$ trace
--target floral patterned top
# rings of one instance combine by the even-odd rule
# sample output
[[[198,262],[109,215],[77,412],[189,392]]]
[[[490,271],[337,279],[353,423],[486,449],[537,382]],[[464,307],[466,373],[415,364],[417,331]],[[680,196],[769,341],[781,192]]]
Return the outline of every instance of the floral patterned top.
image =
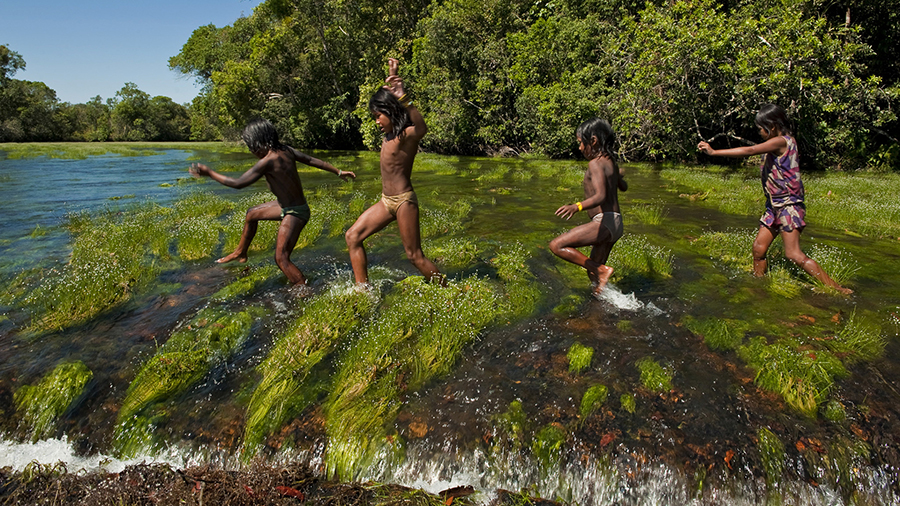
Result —
[[[778,207],[803,203],[805,193],[799,170],[799,154],[796,142],[791,136],[783,136],[787,143],[787,148],[783,156],[777,157],[772,153],[766,153],[761,170],[761,180],[767,200],[767,206]]]

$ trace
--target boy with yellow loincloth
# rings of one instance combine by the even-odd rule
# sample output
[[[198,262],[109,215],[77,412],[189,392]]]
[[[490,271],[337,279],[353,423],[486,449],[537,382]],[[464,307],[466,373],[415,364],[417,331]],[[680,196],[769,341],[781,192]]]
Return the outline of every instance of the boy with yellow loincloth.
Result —
[[[389,74],[385,86],[374,94],[369,103],[369,108],[376,122],[385,134],[381,149],[380,162],[383,190],[382,199],[363,213],[345,235],[356,283],[364,285],[368,283],[367,259],[363,241],[396,219],[407,258],[429,280],[437,279],[443,282],[443,277],[435,265],[423,255],[421,245],[418,202],[410,180],[412,168],[419,142],[427,132],[427,127],[421,114],[412,104],[405,92],[402,79],[398,75],[398,60],[391,58],[389,62]]]
[[[264,177],[269,188],[277,199],[251,208],[246,213],[244,226],[239,243],[234,252],[216,261],[221,264],[235,260],[246,263],[249,247],[256,233],[259,220],[281,221],[276,242],[275,261],[292,285],[306,285],[306,278],[298,267],[291,262],[290,256],[304,227],[310,219],[310,210],[305,198],[296,166],[298,162],[333,173],[345,180],[356,177],[353,172],[339,170],[327,162],[309,156],[291,147],[280,143],[277,132],[268,120],[259,119],[248,123],[241,136],[249,150],[260,159],[253,167],[236,179],[219,174],[202,164],[193,164],[189,170],[190,174],[195,177],[207,176],[223,185],[235,188],[243,188]]]

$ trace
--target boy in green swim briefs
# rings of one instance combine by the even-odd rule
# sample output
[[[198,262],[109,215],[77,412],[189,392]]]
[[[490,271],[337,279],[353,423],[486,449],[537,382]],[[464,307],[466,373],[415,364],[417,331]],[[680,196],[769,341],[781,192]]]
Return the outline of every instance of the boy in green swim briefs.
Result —
[[[243,231],[237,247],[231,254],[217,260],[220,264],[232,261],[246,262],[249,247],[255,235],[260,220],[281,221],[277,236],[275,254],[276,263],[292,285],[305,285],[307,281],[300,269],[290,261],[290,257],[301,232],[310,218],[310,210],[305,198],[296,166],[298,162],[333,173],[345,180],[356,177],[354,173],[337,169],[329,163],[309,156],[291,147],[280,143],[277,132],[268,120],[258,119],[248,123],[241,136],[249,150],[260,159],[254,166],[237,178],[228,177],[214,171],[202,164],[193,164],[189,170],[191,175],[198,178],[206,176],[226,186],[239,189],[246,187],[264,177],[270,190],[276,196],[276,200],[252,207],[246,213]]]

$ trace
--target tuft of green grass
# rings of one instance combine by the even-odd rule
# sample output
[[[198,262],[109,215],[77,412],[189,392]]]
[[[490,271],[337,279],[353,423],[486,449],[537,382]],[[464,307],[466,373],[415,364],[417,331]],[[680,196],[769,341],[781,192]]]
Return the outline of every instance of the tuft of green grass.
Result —
[[[359,336],[342,356],[332,391],[325,403],[329,446],[326,463],[330,476],[351,477],[385,445],[387,426],[395,417],[401,405],[400,396],[404,391],[416,391],[432,379],[448,373],[464,350],[482,331],[487,325],[503,314],[504,309],[494,288],[487,280],[472,277],[450,283],[447,287],[426,283],[421,277],[412,277],[397,283],[385,300],[377,317],[361,330]]]
[[[633,414],[636,409],[636,402],[635,397],[631,394],[627,393],[623,393],[620,397],[620,404],[622,408],[629,413]]]
[[[734,320],[711,317],[699,320],[687,315],[681,322],[694,334],[703,338],[705,343],[712,349],[717,350],[732,350],[737,348],[742,343],[745,333],[751,328],[748,323]]]
[[[347,340],[356,327],[373,311],[376,301],[375,295],[347,286],[335,285],[327,292],[316,297],[305,306],[302,314],[277,338],[274,346],[257,369],[262,374],[262,379],[254,391],[247,410],[244,440],[244,456],[252,456],[266,437],[280,428],[286,421],[300,413],[312,400],[309,386],[304,383],[312,369],[333,352],[336,346]]]
[[[671,382],[673,374],[658,363],[649,357],[646,357],[637,361],[636,366],[640,372],[641,382],[646,389],[659,393],[669,392],[673,388]]]
[[[766,476],[766,482],[770,487],[780,482],[785,466],[785,450],[784,445],[780,439],[771,431],[765,427],[760,427],[757,432],[757,448],[764,472]]]
[[[847,377],[849,373],[839,359],[826,350],[801,350],[799,343],[785,339],[769,345],[763,337],[752,338],[747,344],[737,348],[738,356],[757,371],[755,382],[762,388],[781,395],[787,404],[799,412],[812,418],[816,417],[818,405],[827,398],[836,379]]]
[[[674,254],[668,249],[651,244],[647,236],[639,235],[626,235],[613,247],[608,264],[615,267],[614,278],[619,279],[625,276],[635,274],[651,278],[656,277],[666,278],[671,277],[674,264]]]
[[[35,385],[24,385],[15,392],[14,397],[17,411],[21,414],[23,421],[30,425],[31,440],[34,442],[52,435],[58,419],[83,395],[85,388],[92,378],[94,374],[80,361],[62,363],[58,365]]]
[[[534,313],[541,299],[541,288],[535,281],[534,276],[525,262],[532,256],[521,243],[515,243],[511,245],[504,245],[495,257],[491,259],[491,264],[496,268],[498,277],[503,281],[508,304],[508,310],[511,315],[517,317],[523,317]]]
[[[205,217],[195,217],[185,219],[178,224],[176,235],[178,254],[184,261],[191,261],[209,258],[218,244],[222,227],[218,222]]]
[[[569,364],[569,372],[575,374],[579,374],[585,369],[589,367],[595,350],[591,347],[584,346],[579,343],[575,343],[568,349],[567,356]]]
[[[634,216],[642,223],[646,225],[652,225],[657,226],[662,224],[665,218],[668,213],[664,205],[660,202],[654,203],[641,203],[632,205],[628,207],[628,211],[629,215]]]
[[[841,248],[820,244],[815,244],[807,249],[808,256],[815,260],[819,265],[834,281],[843,286],[850,281],[859,269],[859,265],[849,252]],[[804,272],[811,283],[823,289],[829,288],[816,278],[809,276]]]
[[[579,412],[582,418],[586,418],[598,409],[602,404],[606,402],[608,395],[608,389],[605,385],[600,384],[589,387],[583,396],[580,405]]]
[[[537,461],[547,469],[559,461],[562,453],[562,448],[566,440],[567,436],[566,430],[558,423],[551,423],[541,428],[533,439],[531,449]]]
[[[213,294],[210,298],[211,301],[220,302],[224,302],[242,297],[245,297],[257,291],[261,285],[281,276],[281,271],[276,265],[272,264],[251,267],[249,274],[241,275],[238,279],[222,288]]]
[[[173,333],[167,342],[143,365],[130,385],[118,414],[116,437],[116,445],[120,452],[129,438],[126,429],[133,430],[133,418],[145,413],[153,404],[173,397],[185,391],[198,382],[214,367],[225,362],[242,347],[249,337],[254,314],[259,313],[261,309],[253,308],[236,313],[224,309],[204,308],[188,324]]]
[[[846,411],[842,403],[836,400],[831,400],[823,404],[821,410],[824,418],[833,422],[840,422],[846,420]]]
[[[468,267],[476,263],[479,254],[482,252],[478,241],[469,238],[451,237],[449,238],[442,238],[432,242],[426,243],[424,248],[426,256],[442,266],[446,268],[457,269]]]
[[[499,435],[503,436],[517,447],[521,445],[525,432],[529,429],[528,418],[525,413],[521,401],[515,400],[509,404],[507,411],[493,416],[492,421]]]
[[[736,231],[732,230],[721,232],[705,232],[693,244],[707,251],[710,257],[721,261],[725,265],[739,269],[746,272],[753,272],[752,247],[756,232],[748,229]]]
[[[775,264],[768,272],[766,278],[766,288],[771,293],[786,298],[796,298],[801,294],[804,284],[791,274],[793,273],[781,265]]]
[[[833,338],[824,341],[825,346],[834,353],[845,358],[844,362],[849,365],[864,361],[870,361],[882,356],[886,345],[886,340],[879,326],[862,318],[858,317],[855,308],[848,318],[843,328]]]

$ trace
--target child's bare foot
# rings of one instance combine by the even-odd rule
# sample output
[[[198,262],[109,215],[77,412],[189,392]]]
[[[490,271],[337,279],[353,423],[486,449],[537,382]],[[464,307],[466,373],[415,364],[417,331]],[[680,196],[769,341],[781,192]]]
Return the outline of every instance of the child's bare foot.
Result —
[[[217,260],[216,259],[216,263],[225,263],[237,260],[241,263],[245,263],[248,258],[246,255],[242,255],[238,252],[234,252],[230,254]]]
[[[605,265],[600,265],[597,269],[597,282],[593,288],[593,295],[599,295],[608,283],[609,280],[615,269]]]

